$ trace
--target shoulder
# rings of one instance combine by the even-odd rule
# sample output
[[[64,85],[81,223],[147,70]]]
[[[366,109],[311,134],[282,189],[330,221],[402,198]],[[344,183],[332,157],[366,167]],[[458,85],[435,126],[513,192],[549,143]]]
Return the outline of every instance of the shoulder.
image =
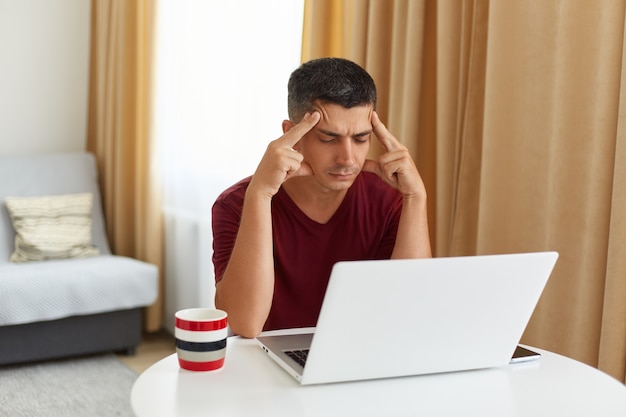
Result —
[[[245,196],[246,191],[252,177],[245,178],[229,187],[220,194],[216,200],[214,204],[214,208],[221,206],[242,207]]]

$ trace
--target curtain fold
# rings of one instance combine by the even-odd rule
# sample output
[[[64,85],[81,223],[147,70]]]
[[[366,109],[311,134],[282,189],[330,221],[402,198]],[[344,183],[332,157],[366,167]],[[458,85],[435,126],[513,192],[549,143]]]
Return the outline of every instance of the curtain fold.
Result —
[[[372,74],[380,91],[379,113],[390,129],[410,149],[425,180],[429,197],[429,219],[436,256],[559,250],[560,259],[521,341],[566,355],[597,367],[622,381],[626,380],[626,225],[624,113],[626,75],[624,47],[625,21],[624,1],[602,2],[590,7],[584,3],[562,0],[546,2],[469,0],[465,2],[393,0],[345,1],[308,0],[305,7],[303,60],[324,56],[340,56],[357,61]]]
[[[439,33],[444,48],[438,48],[438,68],[447,77],[437,85],[443,101],[436,104],[442,115],[438,121],[443,130],[437,136],[437,144],[442,144],[437,167],[437,180],[443,204],[438,204],[435,213],[440,215],[438,223],[438,253],[457,256],[477,254],[479,204],[483,143],[483,128],[487,54],[488,12],[489,1],[463,1],[460,8],[455,4],[445,3],[439,17],[442,27]],[[453,81],[451,85],[446,84],[447,80]]]
[[[154,11],[150,0],[128,2],[121,0],[92,0],[90,83],[88,113],[87,150],[94,153],[97,161],[109,242],[114,253],[135,258],[157,265],[162,276],[162,234],[159,187],[156,183],[153,149],[150,139],[152,52]],[[162,327],[162,278],[159,278],[159,299],[145,311],[145,331],[155,331]]]
[[[626,30],[624,30],[622,45],[622,52],[617,127],[612,188],[612,197],[610,215],[607,261],[606,286],[604,296],[598,365],[600,369],[610,370],[612,375],[619,379],[626,380],[626,339],[626,273],[626,216],[626,162],[626,81]],[[622,355],[615,355],[614,352],[622,352]]]

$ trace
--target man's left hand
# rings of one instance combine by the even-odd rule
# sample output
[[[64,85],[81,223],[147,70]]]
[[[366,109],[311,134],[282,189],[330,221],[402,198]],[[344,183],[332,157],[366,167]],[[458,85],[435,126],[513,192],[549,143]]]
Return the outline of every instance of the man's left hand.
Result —
[[[377,161],[367,159],[364,164],[363,171],[373,172],[383,179],[386,183],[400,191],[404,197],[426,197],[426,191],[421,177],[414,162],[409,153],[408,149],[394,137],[380,120],[376,112],[372,112],[371,120],[374,133],[386,151]]]

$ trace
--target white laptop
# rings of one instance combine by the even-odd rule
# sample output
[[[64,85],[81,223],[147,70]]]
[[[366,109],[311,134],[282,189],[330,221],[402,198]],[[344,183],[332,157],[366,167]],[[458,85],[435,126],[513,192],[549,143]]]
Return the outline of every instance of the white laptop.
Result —
[[[317,324],[314,333],[258,337],[257,341],[266,352],[303,385],[449,372],[503,366],[509,364],[559,255],[555,252],[402,260],[338,262],[333,268]],[[308,351],[305,367],[299,364],[296,357]]]

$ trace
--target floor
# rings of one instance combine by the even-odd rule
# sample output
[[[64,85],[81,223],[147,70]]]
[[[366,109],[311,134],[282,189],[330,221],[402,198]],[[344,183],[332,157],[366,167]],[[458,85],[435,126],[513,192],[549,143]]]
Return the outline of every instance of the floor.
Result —
[[[144,334],[141,342],[137,348],[136,353],[132,356],[127,356],[119,353],[118,358],[130,368],[139,374],[143,372],[153,364],[175,352],[175,341],[173,336],[166,331],[162,331],[155,333]]]

